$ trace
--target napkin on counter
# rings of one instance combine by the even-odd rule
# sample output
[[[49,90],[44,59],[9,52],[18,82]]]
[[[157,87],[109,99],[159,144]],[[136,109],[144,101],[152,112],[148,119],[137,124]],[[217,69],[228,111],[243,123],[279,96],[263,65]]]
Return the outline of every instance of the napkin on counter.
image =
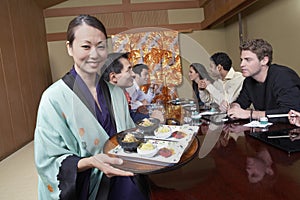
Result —
[[[244,125],[244,126],[251,127],[255,127],[264,128],[273,124],[274,123],[269,122],[265,124],[263,124],[258,121],[252,121],[252,122],[245,124]]]

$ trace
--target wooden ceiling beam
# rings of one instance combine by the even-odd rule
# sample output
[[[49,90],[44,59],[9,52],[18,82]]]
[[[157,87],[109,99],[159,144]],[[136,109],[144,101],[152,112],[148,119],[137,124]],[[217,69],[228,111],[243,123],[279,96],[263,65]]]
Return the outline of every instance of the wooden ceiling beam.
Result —
[[[194,30],[201,30],[201,24],[199,23],[186,23],[184,24],[168,24],[156,26],[144,26],[147,27],[151,27],[164,28],[172,30],[176,30],[179,32],[191,32]],[[66,32],[62,32],[58,33],[48,33],[47,36],[47,42],[58,41],[65,41],[66,39]],[[126,31],[127,32],[136,28],[142,28],[140,27],[134,27],[129,29],[128,27],[122,27],[118,28],[109,28],[107,29],[107,33],[109,36],[124,32]]]
[[[199,0],[199,6],[202,7],[211,0]]]
[[[40,8],[45,9],[47,8],[66,1],[68,0],[35,0],[36,3]]]
[[[108,28],[107,32],[111,35],[132,29],[141,28],[141,27],[135,27],[132,17],[134,12],[170,10],[175,9],[204,8],[204,21],[197,23],[169,24],[161,25],[149,25],[146,23],[141,26],[144,27],[162,27],[174,30],[199,30],[208,29],[216,25],[221,24],[259,0],[192,0],[182,1],[162,2],[140,3],[133,3],[129,0],[122,0],[122,4],[97,6],[76,7],[45,9],[44,14],[45,18],[57,17],[74,16],[84,13],[84,14],[97,15],[118,13],[122,13],[124,18],[124,24],[117,28]],[[48,41],[58,40],[65,40],[61,33],[55,34],[48,34]]]
[[[183,1],[165,2],[141,3],[125,3],[117,5],[90,6],[82,7],[61,8],[45,9],[44,12],[44,17],[46,18],[50,17],[54,17],[75,16],[83,13],[86,14],[95,14],[112,13],[135,12],[141,11],[160,10],[185,9],[192,8],[200,8],[199,1],[197,0],[191,0],[187,1]]]
[[[207,1],[203,6],[205,19],[201,22],[201,26],[204,30],[213,26],[224,22],[233,16],[245,9],[249,6],[256,2],[258,0],[232,0],[228,1],[212,0]]]

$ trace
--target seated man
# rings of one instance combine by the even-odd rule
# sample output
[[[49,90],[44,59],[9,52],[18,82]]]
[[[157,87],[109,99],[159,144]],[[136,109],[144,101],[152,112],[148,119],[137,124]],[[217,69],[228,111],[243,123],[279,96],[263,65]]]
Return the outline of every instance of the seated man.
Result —
[[[141,106],[141,105],[145,105],[150,104],[155,95],[153,85],[151,85],[146,94],[139,88],[142,86],[148,84],[149,74],[149,69],[147,65],[143,64],[138,64],[133,67],[133,72],[135,73],[135,77],[134,82],[132,87],[126,88],[126,90],[129,94],[131,98],[131,108],[134,110]]]
[[[200,98],[205,101],[207,101],[207,99],[211,99],[211,103],[213,102],[218,104],[221,111],[226,111],[229,104],[236,100],[236,99],[239,94],[243,84],[244,78],[240,72],[236,72],[232,67],[232,62],[230,58],[227,54],[222,52],[219,52],[212,55],[210,59],[211,60],[210,67],[211,72],[213,77],[217,77],[217,80],[213,84],[209,81],[205,79],[202,80],[198,83],[201,90],[202,89],[202,93],[200,89]]]
[[[101,70],[102,72],[102,78],[106,81],[118,86],[123,89],[125,95],[128,101],[128,102],[130,106],[130,98],[125,88],[131,87],[133,84],[134,77],[135,75],[133,71],[132,72],[132,67],[128,59],[128,54],[126,53],[111,53],[110,55],[109,53],[107,60]],[[130,114],[134,122],[136,122],[140,120],[145,118],[149,118],[149,114],[144,114],[137,112],[134,111],[129,108],[130,110]],[[151,114],[151,118],[152,117],[160,119],[160,122],[164,120],[163,116],[161,112],[156,111]]]
[[[232,118],[248,119],[246,118],[258,119],[269,114],[279,114],[288,113],[290,109],[300,110],[300,103],[299,99],[300,93],[300,79],[296,72],[287,67],[275,64],[271,64],[272,60],[272,46],[267,41],[260,39],[254,39],[243,43],[240,47],[241,53],[241,62],[240,66],[242,70],[242,73],[245,78],[242,89],[236,101],[231,104],[228,115]],[[255,110],[247,110],[252,103]],[[287,122],[287,117],[279,120]]]

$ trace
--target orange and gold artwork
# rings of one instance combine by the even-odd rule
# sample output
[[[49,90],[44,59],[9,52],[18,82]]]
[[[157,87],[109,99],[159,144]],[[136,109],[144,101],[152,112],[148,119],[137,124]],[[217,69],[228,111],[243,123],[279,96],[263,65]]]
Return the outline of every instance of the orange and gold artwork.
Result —
[[[182,80],[182,75],[181,62],[179,48],[178,31],[167,30],[167,31],[148,32],[130,33],[122,33],[112,36],[113,52],[130,52],[130,60],[133,65],[142,63],[148,65],[150,78],[150,83],[167,86],[169,88],[177,86],[181,84]]]

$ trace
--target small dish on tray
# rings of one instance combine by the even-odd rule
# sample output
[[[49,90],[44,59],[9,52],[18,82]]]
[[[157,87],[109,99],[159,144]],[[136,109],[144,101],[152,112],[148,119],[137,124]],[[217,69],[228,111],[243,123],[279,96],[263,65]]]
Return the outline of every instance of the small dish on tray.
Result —
[[[180,162],[179,167],[182,163],[181,159],[183,154],[185,160],[186,157],[185,151],[193,147],[198,147],[193,150],[193,157],[198,150],[199,144],[198,139],[194,140],[194,135],[198,132],[199,126],[190,126],[188,125],[178,126],[160,125],[163,126],[169,127],[174,135],[166,139],[158,139],[154,134],[150,136],[144,135],[144,141],[141,143],[149,142],[156,146],[156,151],[154,150],[144,155],[137,148],[135,152],[130,152],[126,151],[120,146],[116,140],[117,139],[117,135],[126,132],[138,132],[139,129],[135,128],[126,130],[117,134],[107,141],[104,148],[104,152],[112,156],[115,156],[123,159],[124,161],[123,165],[119,166],[120,165],[114,166],[124,170],[129,170],[136,173],[140,173],[144,174],[167,170],[172,166],[176,166]]]
[[[172,134],[172,129],[168,126],[162,126],[158,127],[154,132],[154,134],[157,138],[161,139],[164,139],[169,138]]]
[[[144,137],[142,133],[134,131],[130,132],[123,132],[117,135],[117,141],[120,146],[125,150],[123,151],[135,152],[137,151],[137,147],[144,141]]]
[[[153,118],[145,118],[141,120],[137,122],[136,121],[136,126],[141,130],[145,132],[143,133],[153,133],[153,131],[159,127],[160,121],[159,119]]]
[[[142,143],[138,146],[137,151],[137,152],[140,156],[150,158],[156,155],[158,151],[158,150],[157,146],[149,142],[145,142],[147,143]]]
[[[171,135],[173,138],[180,139],[184,138],[188,135],[187,134],[181,131],[175,131],[174,132],[173,131]]]

